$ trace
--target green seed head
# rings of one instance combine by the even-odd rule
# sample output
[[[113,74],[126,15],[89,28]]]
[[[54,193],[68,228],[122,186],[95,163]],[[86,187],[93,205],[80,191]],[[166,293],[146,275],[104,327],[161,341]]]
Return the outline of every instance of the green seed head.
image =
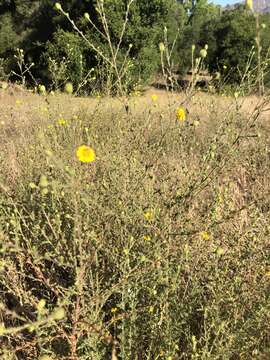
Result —
[[[59,308],[55,310],[53,314],[53,318],[56,320],[60,320],[64,318],[65,316],[65,310],[63,308]]]
[[[45,188],[49,185],[47,178],[45,175],[41,175],[40,179],[39,184],[40,187]]]
[[[46,87],[43,85],[39,85],[38,88],[38,93],[41,95],[45,95],[46,93]]]
[[[165,50],[165,46],[163,42],[162,41],[159,45],[160,52],[163,53]]]
[[[57,11],[63,10],[62,9],[62,7],[60,3],[56,2],[54,6]]]
[[[207,54],[207,50],[205,49],[201,49],[200,52],[200,57],[202,58],[206,58]]]
[[[70,94],[74,93],[73,92],[73,86],[71,82],[67,82],[69,83],[66,83],[64,89],[65,93]]]
[[[0,85],[3,90],[7,89],[8,87],[8,83],[6,82],[2,82]]]

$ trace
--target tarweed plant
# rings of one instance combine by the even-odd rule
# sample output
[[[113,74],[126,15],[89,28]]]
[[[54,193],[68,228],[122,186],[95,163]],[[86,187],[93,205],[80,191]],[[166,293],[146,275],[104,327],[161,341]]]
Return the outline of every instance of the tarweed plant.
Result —
[[[160,92],[125,99],[124,106],[113,98],[78,99],[68,94],[49,96],[28,95],[26,107],[0,103],[1,110],[10,114],[1,126],[0,187],[0,353],[3,359],[130,360],[221,359],[266,359],[270,356],[269,247],[269,123],[269,95],[244,97],[245,78],[233,96],[220,96],[197,91],[196,77],[208,52],[205,46],[197,58],[192,48],[193,80],[185,93]],[[110,47],[110,36],[103,1],[98,1],[97,5],[103,28],[102,34],[107,40],[110,51],[109,59],[97,49],[97,53],[116,76],[111,84],[117,87],[119,95],[124,95],[123,82],[127,60],[119,67],[117,58],[121,44],[121,35],[117,48]],[[57,2],[55,7],[69,20],[76,32],[85,37]],[[169,50],[166,41],[160,48],[161,53]],[[247,77],[252,88],[257,78]],[[90,15],[85,14],[85,19],[91,23]]]
[[[268,156],[267,129],[263,115],[269,104],[268,97],[263,98],[247,113],[241,99],[230,98],[218,106],[218,98],[195,93],[184,121],[176,121],[178,97],[171,94],[171,100],[149,112],[148,105],[141,100],[137,105],[131,106],[129,114],[115,101],[97,100],[90,106],[71,115],[63,112],[61,126],[55,116],[55,110],[66,106],[71,100],[59,95],[51,101],[47,118],[38,119],[35,113],[28,113],[29,125],[16,132],[16,123],[5,129],[7,133],[13,132],[13,139],[1,137],[5,156],[1,156],[1,324],[1,349],[3,357],[36,359],[42,356],[69,359],[149,359],[230,358],[239,356],[250,359],[267,357],[269,326],[268,276],[269,266],[267,253],[269,184],[267,180]],[[52,319],[58,307],[66,316]],[[16,173],[12,176],[11,161],[16,163]]]

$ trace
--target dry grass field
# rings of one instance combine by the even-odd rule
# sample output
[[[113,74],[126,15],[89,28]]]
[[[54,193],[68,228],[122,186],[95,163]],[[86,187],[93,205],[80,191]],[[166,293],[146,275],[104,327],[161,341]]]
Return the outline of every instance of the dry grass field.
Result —
[[[17,89],[13,92],[0,89],[0,353],[1,359],[130,360],[175,360],[182,359],[227,360],[270,359],[270,263],[269,259],[270,235],[270,101],[269,97],[228,97],[199,92],[187,97],[184,93],[172,94],[150,88],[143,96],[133,96],[127,99],[95,98],[77,98],[61,94],[41,96]],[[83,144],[95,151],[95,162],[82,163],[75,154]],[[179,119],[176,115],[178,107],[185,109],[186,119]]]

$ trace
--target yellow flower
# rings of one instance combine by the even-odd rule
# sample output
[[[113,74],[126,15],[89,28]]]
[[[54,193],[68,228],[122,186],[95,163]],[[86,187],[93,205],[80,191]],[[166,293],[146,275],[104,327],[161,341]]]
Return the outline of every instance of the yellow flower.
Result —
[[[115,307],[111,309],[111,313],[113,314],[117,312],[119,310],[117,309],[119,308]]]
[[[152,219],[154,218],[153,213],[152,211],[148,211],[144,213],[144,216],[145,220],[150,221],[154,220]]]
[[[246,5],[248,9],[253,10],[253,0],[246,0]]]
[[[61,118],[58,119],[58,124],[62,126],[66,125],[66,123],[67,123],[65,119]]]
[[[200,234],[201,238],[204,240],[209,240],[210,238],[210,236],[208,232],[204,231],[203,230]]]
[[[81,145],[83,146],[78,147],[76,153],[76,157],[77,155],[78,160],[84,163],[91,163],[95,161],[95,154],[94,150],[90,147],[85,145]]]
[[[150,241],[151,239],[152,238],[148,235],[144,235],[143,238],[145,241]]]
[[[176,114],[177,118],[180,122],[184,122],[186,119],[186,115],[185,111],[183,107],[178,107],[180,108],[177,108]]]
[[[153,94],[151,97],[152,101],[155,102],[157,101],[158,97],[156,94]]]

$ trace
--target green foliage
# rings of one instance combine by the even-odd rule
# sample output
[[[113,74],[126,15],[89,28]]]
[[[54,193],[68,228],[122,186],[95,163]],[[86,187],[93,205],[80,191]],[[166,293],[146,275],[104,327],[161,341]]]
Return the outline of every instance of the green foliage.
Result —
[[[52,41],[48,42],[43,56],[50,71],[50,77],[49,82],[52,82],[55,88],[59,88],[67,81],[71,81],[76,88],[81,83],[86,75],[86,70],[85,61],[87,57],[86,45],[82,39],[76,34],[59,29],[54,35]]]
[[[246,70],[248,61],[253,51],[254,54],[250,65],[252,69],[257,66],[256,25],[254,14],[249,11],[244,7],[240,6],[233,11],[226,11],[222,13],[221,17],[205,23],[201,31],[201,39],[209,44],[209,48],[207,61],[210,71],[220,71],[232,83],[238,83]],[[261,28],[260,32],[262,51],[262,59],[266,60],[269,55],[270,41],[269,31],[265,31],[270,28],[270,16],[267,14],[259,18],[260,24],[265,24],[265,28]]]
[[[239,72],[234,70],[232,73],[232,80],[238,81],[245,70],[248,58],[251,52],[255,47],[255,39],[256,35],[255,26],[255,20],[254,15],[241,8],[233,12],[226,12],[220,20],[219,26],[215,29],[216,45],[216,50],[215,57],[221,60],[221,64],[225,65],[230,69],[239,69]]]
[[[7,56],[18,44],[18,37],[14,29],[11,13],[6,13],[6,14],[0,15],[0,52],[1,56]]]
[[[207,24],[218,23],[220,16],[220,7],[213,4],[208,4],[207,1],[200,1],[195,3],[186,21],[185,26],[183,30],[183,35],[178,43],[178,52],[180,55],[179,68],[179,72],[182,74],[191,69],[191,51],[192,45],[195,45],[196,47],[195,57],[199,56],[199,52],[206,44],[210,45],[208,40],[210,38],[203,38],[201,33],[203,27]],[[210,50],[211,52],[211,46],[209,46]]]

